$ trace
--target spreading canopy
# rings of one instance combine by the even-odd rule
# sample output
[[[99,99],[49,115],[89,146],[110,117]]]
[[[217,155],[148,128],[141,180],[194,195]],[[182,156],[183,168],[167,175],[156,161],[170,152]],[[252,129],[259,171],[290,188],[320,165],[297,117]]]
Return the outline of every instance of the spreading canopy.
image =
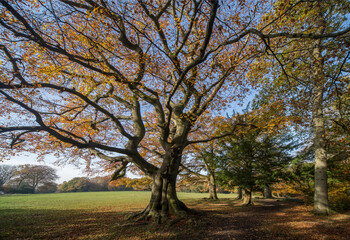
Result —
[[[242,87],[244,70],[252,57],[251,50],[257,47],[247,29],[257,23],[258,2],[227,3],[219,6],[218,1],[157,1],[153,2],[133,1],[62,1],[1,1],[1,52],[2,70],[0,86],[1,102],[1,137],[14,148],[39,152],[62,149],[75,155],[82,152],[74,149],[87,149],[105,159],[113,161],[124,160],[123,155],[145,172],[152,173],[157,169],[147,160],[164,155],[169,145],[178,144],[181,148],[190,143],[188,137],[190,130],[205,111],[222,109],[226,102],[238,97],[246,88]]]

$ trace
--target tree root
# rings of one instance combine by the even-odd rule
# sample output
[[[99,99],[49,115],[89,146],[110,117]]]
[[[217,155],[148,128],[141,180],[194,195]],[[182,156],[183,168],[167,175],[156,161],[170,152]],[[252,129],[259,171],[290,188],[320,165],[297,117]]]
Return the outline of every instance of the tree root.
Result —
[[[165,224],[169,226],[171,226],[175,224],[176,223],[189,218],[189,214],[188,213],[193,211],[187,208],[187,206],[185,210],[181,209],[182,210],[176,209],[171,215],[174,217],[170,217],[169,212],[161,212],[152,208],[148,206],[142,211],[131,215],[128,218],[129,221],[141,222],[142,221],[148,221],[153,220],[152,222],[155,224]]]

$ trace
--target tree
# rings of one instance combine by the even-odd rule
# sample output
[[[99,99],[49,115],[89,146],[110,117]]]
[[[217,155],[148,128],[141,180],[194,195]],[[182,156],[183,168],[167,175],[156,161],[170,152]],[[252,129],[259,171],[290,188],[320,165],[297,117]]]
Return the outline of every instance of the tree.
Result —
[[[214,143],[213,142],[199,146],[193,146],[194,151],[190,154],[188,153],[189,157],[187,157],[187,162],[185,159],[182,164],[183,171],[180,173],[181,177],[187,179],[182,182],[188,182],[193,184],[198,183],[205,181],[207,182],[209,193],[209,199],[218,200],[217,193],[216,172],[216,165],[214,149]]]
[[[243,203],[247,205],[252,204],[252,194],[253,190],[265,191],[274,183],[282,179],[283,171],[292,159],[288,153],[294,149],[294,144],[289,136],[285,135],[271,134],[264,132],[258,129],[251,129],[250,131],[241,133],[234,137],[228,138],[222,141],[220,145],[221,154],[217,157],[219,169],[218,174],[221,184],[229,186],[237,186],[243,190]]]
[[[285,179],[287,184],[287,194],[298,195],[303,195],[305,201],[311,203],[314,193],[314,181],[315,169],[313,160],[314,158],[314,153],[311,145],[297,153],[297,156],[293,160],[288,172],[287,173],[287,178]]]
[[[89,181],[91,186],[90,187],[90,191],[108,191],[109,179],[106,177],[96,176],[98,177],[90,178]]]
[[[167,219],[168,211],[172,211],[178,218],[186,215],[187,208],[176,196],[176,179],[183,149],[193,142],[190,135],[191,129],[200,123],[200,116],[206,111],[219,109],[218,103],[226,95],[224,89],[240,88],[234,81],[240,77],[233,74],[250,61],[247,54],[254,46],[249,46],[251,39],[244,23],[254,27],[253,11],[240,11],[244,7],[237,4],[231,6],[237,8],[227,16],[229,5],[219,7],[218,1],[162,1],[152,4],[141,1],[125,4],[121,2],[90,1],[86,4],[65,0],[55,3],[48,1],[29,1],[26,5],[20,2],[1,1],[2,26],[4,43],[1,47],[4,64],[1,86],[2,102],[12,106],[2,110],[26,116],[26,125],[17,114],[18,124],[7,123],[1,127],[2,133],[18,133],[8,136],[10,144],[18,149],[39,150],[60,148],[68,154],[90,157],[88,152],[80,151],[86,149],[97,156],[113,162],[119,162],[116,173],[122,172],[132,163],[153,179],[152,197],[149,205],[143,213],[143,217],[154,217],[157,222]],[[20,50],[14,55],[10,50],[15,47]],[[217,23],[227,17],[225,24]],[[74,151],[68,148],[75,145]],[[40,136],[41,142],[36,141]]]
[[[204,167],[207,173],[206,178],[208,183],[209,189],[209,199],[213,199],[216,200],[218,199],[217,192],[217,184],[216,175],[217,163],[215,157],[215,152],[214,148],[215,146],[214,141],[209,144],[205,146],[209,147],[205,151],[204,148],[200,152],[199,154],[198,152],[198,157],[203,161]]]
[[[15,169],[15,167],[10,165],[0,165],[0,189],[13,177]]]
[[[40,187],[44,185],[51,186],[55,185],[54,181],[59,178],[56,173],[55,169],[51,167],[42,165],[36,165],[24,164],[26,165],[21,165],[17,167],[14,173],[13,179],[8,183],[11,185],[15,185],[17,190],[23,187],[29,190],[33,193]]]
[[[125,177],[121,177],[114,181],[112,181],[109,183],[108,190],[111,191],[132,191],[134,190],[129,184],[131,180],[130,178]]]
[[[264,57],[263,64],[257,67],[264,70],[258,74],[260,79],[264,79],[265,92],[267,88],[276,95],[270,99],[282,100],[285,104],[289,115],[302,117],[304,123],[312,128],[315,163],[315,184],[314,211],[319,214],[328,214],[328,201],[327,170],[326,135],[326,127],[331,116],[329,109],[336,98],[341,98],[343,93],[340,86],[345,86],[346,72],[345,66],[349,56],[349,33],[334,39],[301,39],[297,40],[288,38],[270,42],[268,48],[271,55]],[[315,1],[276,1],[272,14],[265,15],[266,24],[270,22],[269,18],[282,17],[267,27],[273,32],[278,32],[281,28],[289,32],[300,31],[307,33],[315,33],[321,35],[328,31],[335,31],[345,27],[347,19],[346,15],[350,8],[349,1],[328,1],[319,0]],[[270,61],[273,61],[273,68],[269,68]],[[275,71],[279,67],[282,71]]]
[[[344,98],[347,94],[342,94],[342,98],[335,102],[335,109],[339,109],[337,117],[333,118],[333,123],[329,125],[326,132],[327,144],[326,143],[329,168],[330,178],[335,179],[344,186],[345,184],[347,192],[347,195],[350,196],[350,154],[349,150],[350,138],[349,132],[350,128],[348,128],[349,121],[348,114],[350,113],[348,109],[348,104],[346,103],[348,99]],[[347,91],[345,87],[344,89],[345,93]]]
[[[40,185],[37,190],[38,193],[53,193],[57,191],[58,186],[59,185],[54,182],[47,182],[43,183],[43,185]]]
[[[183,151],[188,145],[209,140],[192,137],[192,130],[204,124],[201,120],[202,113],[220,111],[228,101],[242,97],[247,90],[243,76],[252,59],[262,53],[255,51],[266,38],[293,36],[304,38],[336,37],[344,33],[306,34],[296,34],[283,33],[272,35],[257,28],[265,1],[249,1],[227,2],[195,0],[178,1],[172,0],[148,1],[115,1],[93,0],[85,1],[61,0],[53,2],[48,0],[12,1],[1,0],[1,58],[3,62],[0,86],[1,118],[0,133],[9,145],[16,149],[44,153],[61,151],[64,155],[74,158],[79,156],[91,161],[91,153],[102,159],[116,163],[116,177],[125,172],[126,167],[135,166],[153,179],[151,202],[139,217],[146,218],[153,217],[157,223],[167,220],[170,211],[179,218],[187,215],[187,207],[177,198],[175,185]],[[9,122],[7,117],[17,120]]]
[[[85,192],[89,191],[89,182],[88,178],[84,177],[75,177],[67,182],[63,182],[58,188],[58,191],[61,192]]]

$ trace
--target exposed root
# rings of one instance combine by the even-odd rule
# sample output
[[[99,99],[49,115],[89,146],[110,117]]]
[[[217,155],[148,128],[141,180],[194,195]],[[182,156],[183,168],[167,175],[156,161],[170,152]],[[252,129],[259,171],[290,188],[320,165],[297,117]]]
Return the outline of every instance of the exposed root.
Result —
[[[182,220],[187,219],[188,219],[188,212],[193,212],[184,205],[181,201],[174,201],[173,203],[169,205],[169,210],[163,211],[157,210],[154,208],[150,207],[150,205],[146,207],[143,211],[136,213],[135,213],[128,217],[128,220],[132,220],[136,222],[146,221],[150,221],[151,219],[154,224],[166,224],[170,226]]]
[[[242,206],[254,206],[254,205],[253,201],[249,202],[244,202],[243,201]]]
[[[131,220],[136,219],[136,221],[138,221],[142,220],[142,218],[146,215],[148,215],[150,207],[148,205],[143,211],[131,214],[127,219],[127,220]]]

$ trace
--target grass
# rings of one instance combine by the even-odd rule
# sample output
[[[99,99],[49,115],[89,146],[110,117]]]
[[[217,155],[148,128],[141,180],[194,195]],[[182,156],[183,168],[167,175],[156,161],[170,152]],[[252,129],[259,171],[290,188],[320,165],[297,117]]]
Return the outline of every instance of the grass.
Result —
[[[346,239],[350,234],[350,217],[349,212],[327,216],[316,216],[311,213],[311,207],[303,205],[299,202],[256,199],[253,207],[241,207],[240,202],[232,199],[236,196],[227,194],[219,195],[220,201],[204,199],[209,194],[187,193],[179,193],[179,198],[185,202],[190,208],[197,210],[197,214],[190,220],[180,222],[171,227],[167,226],[151,225],[144,222],[133,222],[127,221],[127,217],[130,213],[142,210],[148,203],[150,196],[150,192],[92,192],[88,193],[68,193],[21,195],[8,195],[0,196],[0,239],[121,239],[140,240],[147,239],[151,240],[172,239],[257,239],[312,239],[316,240],[323,239]]]
[[[74,193],[34,194],[24,194],[6,195],[0,196],[0,239],[107,239],[112,239],[115,235],[113,229],[121,222],[125,221],[126,215],[132,212],[140,211],[145,208],[150,198],[150,192],[124,191],[126,192],[96,192]],[[208,196],[208,194],[194,193],[179,193],[179,198],[187,202],[198,200]],[[220,195],[227,197],[230,195]]]
[[[71,210],[91,210],[95,211],[106,210],[117,211],[126,209],[131,210],[136,207],[138,209],[148,201],[151,193],[147,192],[81,192],[79,193],[64,193],[42,194],[26,194],[5,195],[0,198],[0,210],[5,209],[19,209],[23,210],[26,209],[30,210],[32,209]]]
[[[150,198],[150,192],[144,191],[129,191],[115,192],[112,191],[108,192],[90,192],[68,193],[38,194],[17,194],[0,196],[0,211],[7,209],[16,210],[34,209],[39,210],[39,209],[62,210],[88,210],[99,211],[103,210],[120,211],[132,211],[141,209],[146,206]],[[178,196],[181,200],[188,201],[208,197],[208,193],[185,193],[179,192]],[[234,198],[235,194],[219,194],[219,198]]]

